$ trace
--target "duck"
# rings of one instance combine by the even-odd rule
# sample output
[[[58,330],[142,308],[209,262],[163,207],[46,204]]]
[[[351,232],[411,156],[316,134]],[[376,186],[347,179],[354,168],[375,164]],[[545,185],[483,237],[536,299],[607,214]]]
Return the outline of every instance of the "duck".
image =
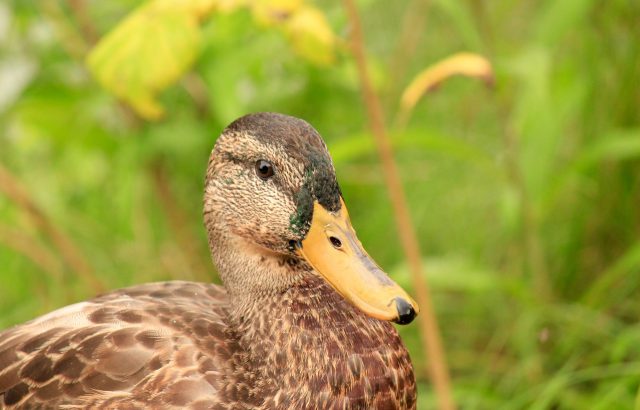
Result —
[[[377,265],[364,249],[351,223],[329,152],[320,134],[306,121],[279,113],[252,113],[239,118],[226,127],[216,141],[209,160],[205,179],[203,215],[212,257],[223,285],[182,281],[149,283],[118,290],[56,310],[0,333],[0,408],[210,409],[416,409],[416,382],[410,357],[393,323],[409,324],[420,311],[416,302]]]

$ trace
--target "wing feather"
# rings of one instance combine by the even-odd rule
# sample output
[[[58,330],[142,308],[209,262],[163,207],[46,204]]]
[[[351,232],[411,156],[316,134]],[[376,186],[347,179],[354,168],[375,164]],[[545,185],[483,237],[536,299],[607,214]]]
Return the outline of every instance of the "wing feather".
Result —
[[[0,333],[0,408],[107,407],[135,407],[146,403],[166,407],[181,407],[197,401],[215,400],[218,389],[217,383],[225,360],[216,358],[216,352],[226,351],[226,295],[222,289],[214,285],[175,281],[143,285],[114,292],[89,301],[68,306],[26,323]]]

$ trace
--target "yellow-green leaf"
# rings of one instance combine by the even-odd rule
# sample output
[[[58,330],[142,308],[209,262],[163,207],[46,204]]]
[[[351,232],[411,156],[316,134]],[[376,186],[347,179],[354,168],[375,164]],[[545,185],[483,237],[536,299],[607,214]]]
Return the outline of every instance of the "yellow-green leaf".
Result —
[[[464,52],[455,54],[436,63],[428,67],[416,76],[402,94],[401,101],[401,109],[407,113],[411,111],[423,95],[436,87],[448,78],[455,75],[461,75],[479,78],[490,84],[493,80],[493,73],[491,63],[481,55]]]
[[[323,13],[319,10],[310,6],[303,6],[290,17],[285,26],[285,32],[295,51],[304,58],[316,64],[325,65],[332,63],[334,58],[336,42],[336,38]]]
[[[135,111],[143,117],[151,120],[160,118],[164,112],[162,107],[156,99],[158,93],[179,79],[182,74],[191,66],[199,51],[200,35],[198,20],[202,13],[208,12],[207,7],[213,7],[213,2],[199,0],[187,7],[184,0],[153,0],[139,7],[102,39],[89,54],[87,64],[91,72],[103,87],[132,106]]]

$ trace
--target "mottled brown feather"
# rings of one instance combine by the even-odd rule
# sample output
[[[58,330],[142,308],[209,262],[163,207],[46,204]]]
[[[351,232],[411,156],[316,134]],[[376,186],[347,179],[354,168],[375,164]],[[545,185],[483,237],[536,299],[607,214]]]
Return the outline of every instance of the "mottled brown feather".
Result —
[[[0,334],[0,357],[8,358],[9,365],[0,370],[0,395],[6,408],[29,408],[34,405],[59,406],[117,407],[140,403],[171,407],[218,405],[222,408],[360,408],[413,408],[415,404],[415,384],[409,358],[393,326],[367,317],[355,310],[321,280],[310,276],[301,285],[286,292],[241,327],[230,327],[225,295],[216,285],[175,282],[144,285],[111,293],[62,313],[77,319],[79,311],[87,322],[81,332],[57,319],[55,332],[50,332],[45,321],[33,321]],[[132,323],[120,320],[120,310],[133,309],[139,319]],[[33,347],[40,334],[48,334],[49,339]],[[163,289],[161,298],[151,296],[158,289]],[[251,349],[242,348],[245,343],[252,343]],[[164,315],[173,315],[171,319],[162,321]],[[67,347],[59,349],[64,339]],[[16,356],[10,352],[25,352]]]

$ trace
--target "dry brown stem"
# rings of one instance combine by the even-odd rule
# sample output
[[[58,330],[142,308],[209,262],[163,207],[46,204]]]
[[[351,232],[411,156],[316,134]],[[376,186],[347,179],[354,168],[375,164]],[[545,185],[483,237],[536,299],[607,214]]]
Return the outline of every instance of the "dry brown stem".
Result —
[[[452,394],[450,378],[436,317],[433,308],[429,289],[423,274],[421,257],[416,234],[411,221],[405,196],[396,164],[385,128],[381,103],[374,91],[366,63],[363,35],[359,15],[354,0],[343,0],[351,27],[351,37],[352,49],[356,62],[361,85],[362,97],[366,106],[369,123],[385,172],[385,180],[393,207],[398,231],[404,251],[409,262],[411,272],[417,300],[421,308],[421,314],[417,317],[421,332],[423,347],[428,354],[430,374],[437,394],[440,410],[453,410],[455,406]]]
[[[505,159],[505,167],[511,184],[516,191],[521,205],[521,220],[522,228],[521,249],[528,268],[532,276],[536,295],[544,302],[550,302],[554,297],[544,251],[540,238],[535,207],[531,200],[521,168],[518,162],[518,154],[520,150],[520,142],[516,131],[509,120],[510,114],[508,104],[499,98],[498,105],[504,129]]]
[[[84,39],[77,32],[68,19],[63,8],[57,0],[43,0],[39,3],[43,15],[50,21],[58,38],[60,45],[68,55],[72,56],[75,60],[82,61],[87,51],[87,45]]]
[[[186,256],[192,274],[197,280],[210,282],[211,278],[209,274],[208,264],[204,263],[201,253],[196,249],[199,242],[188,229],[189,223],[189,219],[180,205],[171,189],[165,166],[159,159],[151,164],[151,176],[156,194],[172,231],[174,232],[176,240],[182,253]]]
[[[68,0],[69,6],[77,23],[81,30],[84,38],[87,43],[92,47],[97,42],[98,38],[97,31],[93,24],[93,23],[87,9],[86,0]]]
[[[210,111],[209,98],[207,92],[207,86],[202,77],[198,73],[192,72],[185,75],[181,82],[183,86],[194,102],[199,116],[205,119]]]
[[[34,238],[21,231],[9,226],[0,225],[0,242],[6,246],[23,255],[30,260],[41,269],[59,282],[63,282],[63,272],[59,261],[53,253]]]
[[[51,221],[49,217],[40,209],[22,186],[17,178],[12,175],[9,170],[0,163],[0,190],[22,210],[42,233],[51,240],[51,242],[60,253],[66,264],[84,281],[86,285],[93,293],[98,294],[104,292],[106,288],[102,282],[95,274],[71,239]]]
[[[400,82],[405,76],[406,70],[419,43],[424,28],[430,1],[428,0],[414,0],[407,5],[403,18],[402,29],[392,57],[389,63],[389,72],[395,74],[389,78],[390,82],[385,95],[388,98],[389,104],[396,102],[400,93]]]
[[[41,244],[34,238],[17,229],[4,225],[0,225],[0,243],[27,258],[44,272],[55,279],[61,286],[64,282],[64,274],[61,263],[49,249]],[[49,292],[48,292],[44,281],[37,280],[33,282],[34,284],[34,291],[43,310],[47,311],[55,307]],[[71,302],[73,299],[69,287],[62,286],[62,290],[66,301]]]

